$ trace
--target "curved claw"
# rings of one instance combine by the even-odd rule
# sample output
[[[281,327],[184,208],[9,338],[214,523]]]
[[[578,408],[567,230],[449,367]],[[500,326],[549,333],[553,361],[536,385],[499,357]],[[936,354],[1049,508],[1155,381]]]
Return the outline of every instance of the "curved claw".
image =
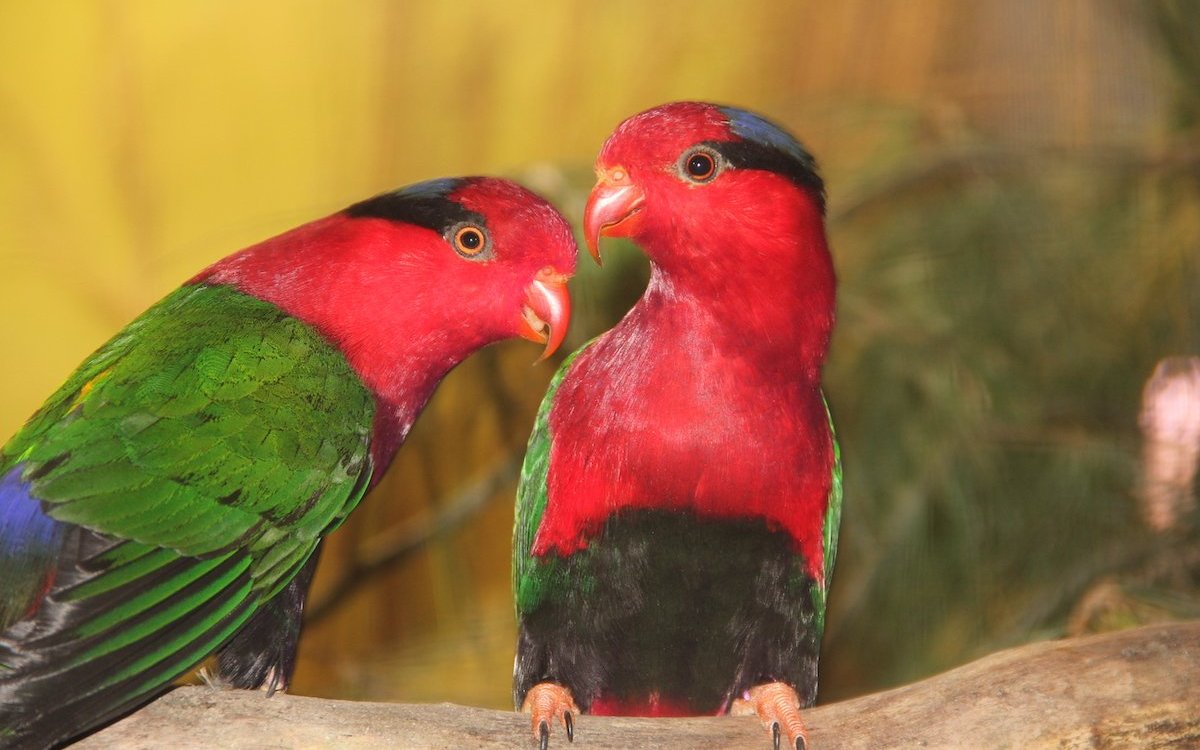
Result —
[[[808,745],[807,730],[801,718],[799,697],[793,687],[781,681],[759,685],[747,691],[743,699],[735,700],[730,710],[731,715],[757,715],[766,729],[771,732],[774,750],[780,750],[782,737],[787,736],[789,750],[806,750]]]
[[[551,727],[556,721],[561,721],[565,728],[568,742],[574,742],[574,715],[579,712],[569,689],[558,684],[546,682],[537,684],[529,690],[523,702],[522,710],[531,714],[531,721],[534,737],[538,744],[539,750],[548,750]]]

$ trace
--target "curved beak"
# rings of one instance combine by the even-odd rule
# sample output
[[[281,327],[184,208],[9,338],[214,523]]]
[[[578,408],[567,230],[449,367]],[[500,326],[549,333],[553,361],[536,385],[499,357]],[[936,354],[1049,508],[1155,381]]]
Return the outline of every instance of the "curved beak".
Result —
[[[597,263],[602,264],[599,249],[600,236],[629,236],[634,228],[629,220],[638,213],[645,201],[645,196],[641,188],[630,180],[624,168],[616,167],[601,172],[598,180],[591,192],[585,208],[584,223],[585,240],[590,253]]]
[[[537,273],[534,280],[526,289],[526,300],[522,310],[522,318],[518,332],[524,338],[547,345],[538,361],[546,359],[560,346],[565,337],[569,325],[571,302],[566,284],[568,276],[557,272],[551,267],[546,267]]]

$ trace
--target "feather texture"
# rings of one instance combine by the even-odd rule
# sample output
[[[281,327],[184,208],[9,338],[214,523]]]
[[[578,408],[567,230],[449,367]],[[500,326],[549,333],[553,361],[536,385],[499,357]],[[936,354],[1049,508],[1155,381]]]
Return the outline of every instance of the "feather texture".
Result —
[[[2,590],[6,615],[0,626],[0,727],[14,736],[67,738],[81,729],[72,718],[115,716],[189,670],[219,646],[288,581],[312,554],[321,536],[339,524],[365,493],[372,473],[368,442],[375,402],[342,358],[319,333],[271,305],[224,286],[193,285],[181,288],[139,317],[84,364],[3,449],[3,530],[0,547],[22,562],[20,583],[7,578]]]
[[[820,380],[834,319],[835,279],[824,231],[824,186],[811,156],[794,138],[761,116],[733,108],[687,102],[660,106],[624,121],[606,142],[596,163],[599,179],[585,213],[585,233],[595,250],[600,235],[631,237],[652,261],[647,291],[620,323],[568,359],[554,378],[534,425],[518,491],[514,537],[514,583],[519,631],[513,698],[519,707],[534,685],[562,685],[581,711],[651,715],[723,713],[756,686],[781,682],[803,706],[815,702],[819,648],[836,549],[842,497],[840,454]]]
[[[304,602],[322,537],[338,527],[385,470],[443,376],[484,344],[519,335],[557,346],[569,320],[566,279],[574,268],[576,245],[567,224],[549,204],[512,182],[485,177],[434,180],[378,196],[220,259],[131,323],[85,362],[0,451],[0,748],[41,748],[67,741],[153,697],[215,651],[220,677],[238,687],[286,686],[294,661]]]

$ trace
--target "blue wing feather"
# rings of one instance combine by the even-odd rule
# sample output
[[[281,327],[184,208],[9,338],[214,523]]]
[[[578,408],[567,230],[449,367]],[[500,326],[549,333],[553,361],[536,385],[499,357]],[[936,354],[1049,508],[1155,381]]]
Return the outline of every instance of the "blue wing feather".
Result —
[[[5,584],[0,589],[0,631],[29,612],[46,588],[55,566],[56,559],[66,525],[49,517],[42,511],[41,504],[31,493],[30,485],[21,478],[23,466],[19,464],[0,479],[0,570],[4,571]]]

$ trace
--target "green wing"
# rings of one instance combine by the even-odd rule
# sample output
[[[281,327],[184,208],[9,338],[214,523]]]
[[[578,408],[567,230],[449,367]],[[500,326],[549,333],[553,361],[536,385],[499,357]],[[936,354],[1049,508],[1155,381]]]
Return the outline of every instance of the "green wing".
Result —
[[[220,645],[297,573],[324,534],[339,525],[362,497],[370,481],[369,441],[375,402],[342,357],[319,333],[273,306],[226,287],[190,286],[181,288],[142,315],[84,363],[0,452],[0,476],[18,467],[29,494],[63,527],[63,544],[50,591],[35,614],[8,626],[0,637],[0,732],[64,732],[83,717],[111,716],[143,699],[191,668]]]
[[[823,525],[824,577],[813,590],[818,632],[823,634],[828,593],[836,558],[843,497],[842,476],[842,465],[839,444],[837,440],[831,415],[826,401],[826,413],[829,420],[830,435],[833,449],[833,461],[831,483]]]
[[[536,417],[523,463],[517,493],[514,528],[513,563],[513,583],[516,606],[518,615],[532,611],[559,579],[560,573],[557,559],[542,561],[535,559],[531,552],[535,537],[546,508],[548,493],[547,479],[550,459],[551,436],[549,429],[549,417],[558,388],[577,357],[595,340],[577,350],[567,357],[551,380]]]

